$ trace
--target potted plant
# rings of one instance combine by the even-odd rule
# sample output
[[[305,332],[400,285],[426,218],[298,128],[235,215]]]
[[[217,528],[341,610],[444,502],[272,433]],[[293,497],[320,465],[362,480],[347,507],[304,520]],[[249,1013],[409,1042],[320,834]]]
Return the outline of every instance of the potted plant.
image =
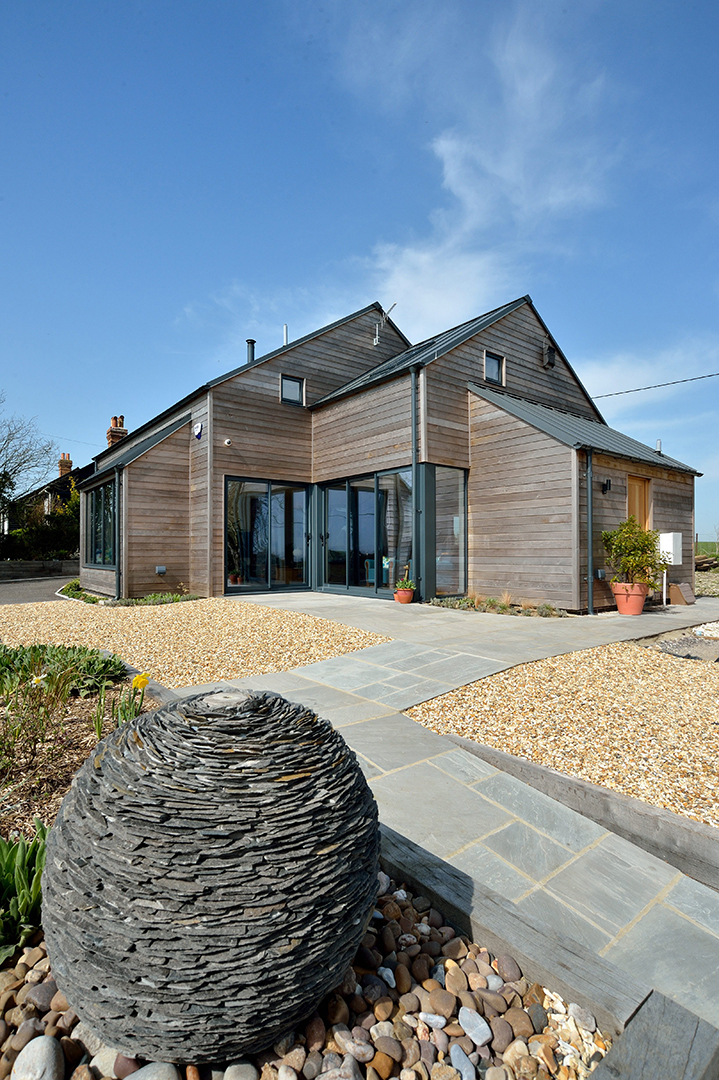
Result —
[[[641,614],[648,591],[659,587],[661,575],[668,565],[661,557],[658,544],[659,536],[657,531],[643,529],[633,515],[613,530],[602,532],[602,539],[609,564],[614,572],[611,582],[612,591],[620,614],[636,615]]]
[[[406,573],[405,576],[396,581],[395,587],[394,598],[396,602],[407,604],[412,602],[415,589],[415,584]]]

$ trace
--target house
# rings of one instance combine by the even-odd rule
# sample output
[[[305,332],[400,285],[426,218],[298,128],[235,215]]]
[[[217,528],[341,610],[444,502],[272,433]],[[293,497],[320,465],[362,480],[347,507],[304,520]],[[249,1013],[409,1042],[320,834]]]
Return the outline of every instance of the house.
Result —
[[[607,582],[588,575],[590,536],[593,569],[605,567],[601,533],[633,513],[644,526],[683,534],[683,564],[671,568],[670,581],[693,582],[694,469],[609,428],[533,304],[527,295],[413,346],[377,302],[257,359],[250,338],[246,364],[200,387],[129,435],[121,424],[83,487],[81,584],[101,594],[134,596],[183,583],[202,596],[309,588],[390,598],[395,580],[408,566],[422,599],[469,592],[497,596],[506,589],[517,599],[548,600],[573,612],[614,604]]]
[[[23,525],[27,511],[40,505],[44,514],[49,514],[62,505],[66,504],[70,498],[74,485],[78,486],[96,470],[93,463],[80,467],[74,467],[69,454],[62,452],[58,464],[58,476],[8,502],[0,523],[0,531],[5,534]]]

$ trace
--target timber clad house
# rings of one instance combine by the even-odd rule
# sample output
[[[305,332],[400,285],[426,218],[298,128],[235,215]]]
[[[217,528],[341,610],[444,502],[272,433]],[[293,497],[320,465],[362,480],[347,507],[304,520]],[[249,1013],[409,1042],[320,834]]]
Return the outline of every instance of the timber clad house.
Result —
[[[109,596],[137,596],[185,583],[191,591],[207,597],[270,590],[314,589],[391,598],[395,581],[408,565],[420,599],[469,593],[498,596],[506,589],[518,600],[547,600],[570,611],[587,610],[589,536],[595,569],[606,566],[600,534],[633,513],[643,526],[683,535],[683,563],[669,568],[671,582],[693,582],[694,470],[608,427],[527,295],[413,347],[377,303],[255,360],[250,339],[246,364],[204,385],[129,435],[114,417],[106,449],[94,459],[94,472],[83,482],[81,583],[87,589]],[[598,608],[614,606],[607,580],[593,580],[593,602]]]

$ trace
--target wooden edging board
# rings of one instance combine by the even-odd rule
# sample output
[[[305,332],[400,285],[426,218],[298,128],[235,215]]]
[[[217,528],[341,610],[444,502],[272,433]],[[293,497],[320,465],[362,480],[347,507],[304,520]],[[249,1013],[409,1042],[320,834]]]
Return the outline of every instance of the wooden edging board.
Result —
[[[396,882],[405,882],[441,910],[450,923],[497,954],[508,953],[514,957],[529,980],[541,983],[593,1012],[601,1029],[612,1033],[616,1040],[609,1054],[591,1075],[600,1080],[719,1080],[719,1030],[645,984],[634,981],[623,971],[567,937],[560,936],[540,921],[519,913],[513,904],[388,827],[381,825],[381,862],[384,869]]]
[[[688,876],[719,891],[719,830],[601,786],[563,774],[550,768],[453,734],[447,734],[447,738],[472,755],[480,758],[501,771],[513,776],[680,870]]]

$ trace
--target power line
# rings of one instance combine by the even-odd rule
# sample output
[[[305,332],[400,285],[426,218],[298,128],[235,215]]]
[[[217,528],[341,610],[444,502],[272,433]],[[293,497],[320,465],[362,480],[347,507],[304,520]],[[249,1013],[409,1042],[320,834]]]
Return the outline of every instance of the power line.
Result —
[[[99,444],[96,442],[92,443],[67,437],[63,437],[47,433],[39,432],[39,434],[49,438],[55,439],[61,442],[67,442],[95,447]]]
[[[700,376],[658,384],[623,391],[600,395],[593,395],[595,399],[632,393],[658,388],[701,380],[719,376],[719,372]]]

